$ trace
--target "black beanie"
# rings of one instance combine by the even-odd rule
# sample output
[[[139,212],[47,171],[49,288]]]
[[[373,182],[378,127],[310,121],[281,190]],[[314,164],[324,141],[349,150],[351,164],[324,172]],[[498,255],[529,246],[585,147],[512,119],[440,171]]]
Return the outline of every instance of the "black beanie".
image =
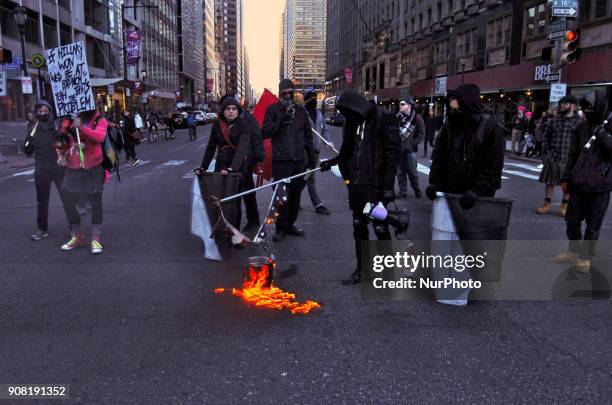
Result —
[[[230,96],[228,97],[224,97],[224,98],[221,105],[221,116],[224,117],[223,113],[228,106],[233,105],[237,107],[238,108],[239,116],[242,112],[242,108],[240,104],[234,97]]]
[[[284,90],[291,89],[293,90],[294,89],[294,85],[292,81],[289,79],[282,79],[279,84],[279,93],[283,91]]]

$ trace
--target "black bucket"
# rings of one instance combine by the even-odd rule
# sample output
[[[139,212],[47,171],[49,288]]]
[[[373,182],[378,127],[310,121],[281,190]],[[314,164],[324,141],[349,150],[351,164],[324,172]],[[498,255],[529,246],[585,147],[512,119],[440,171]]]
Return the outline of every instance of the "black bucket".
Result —
[[[247,258],[247,263],[245,267],[245,280],[248,282],[256,283],[258,279],[263,277],[265,280],[262,286],[270,288],[272,285],[274,269],[276,268],[276,262],[274,257],[264,256],[256,256]]]

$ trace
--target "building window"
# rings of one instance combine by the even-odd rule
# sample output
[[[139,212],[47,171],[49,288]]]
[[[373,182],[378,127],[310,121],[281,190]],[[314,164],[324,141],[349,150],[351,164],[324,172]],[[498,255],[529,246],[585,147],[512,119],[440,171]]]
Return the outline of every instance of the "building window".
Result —
[[[446,63],[448,61],[449,53],[449,45],[448,47],[449,42],[448,40],[444,40],[439,42],[434,45],[434,64]]]
[[[397,76],[397,57],[392,57],[390,60],[390,77],[394,78],[395,77]]]
[[[469,56],[475,54],[476,47],[477,43],[477,29],[473,29],[457,35],[457,40],[456,44],[457,54],[458,57],[465,56]]]
[[[542,2],[538,4],[531,7],[526,10],[526,36],[530,37],[545,33],[546,29],[547,21],[547,2]]]
[[[591,21],[603,18],[611,14],[608,11],[610,1],[606,0],[582,0],[580,3],[580,20],[583,22]]]
[[[511,16],[506,16],[489,22],[487,26],[487,49],[490,49],[508,45],[510,41],[511,25]]]

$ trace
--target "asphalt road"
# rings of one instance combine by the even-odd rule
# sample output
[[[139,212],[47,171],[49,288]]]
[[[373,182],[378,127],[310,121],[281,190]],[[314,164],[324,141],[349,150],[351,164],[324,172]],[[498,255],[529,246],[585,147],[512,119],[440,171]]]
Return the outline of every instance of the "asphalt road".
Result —
[[[318,174],[319,189],[332,216],[316,215],[305,192],[299,222],[308,234],[304,239],[292,237],[271,246],[280,264],[278,284],[301,298],[320,301],[324,309],[304,316],[249,307],[233,296],[213,294],[214,287],[239,287],[242,276],[239,254],[229,263],[208,262],[202,258],[203,243],[189,233],[191,170],[200,164],[210,126],[200,127],[198,141],[188,142],[186,132],[180,130],[177,141],[141,146],[138,151],[144,163],[138,167],[122,169],[120,185],[111,182],[104,194],[104,254],[95,258],[84,248],[68,253],[58,249],[69,235],[57,195],[53,191],[49,238],[34,244],[28,237],[35,229],[35,197],[32,173],[25,169],[0,177],[0,360],[0,384],[70,384],[70,402],[89,404],[191,403],[195,404],[278,403],[320,404],[471,403],[608,403],[612,401],[612,306],[609,301],[581,301],[475,302],[463,308],[443,306],[431,301],[362,300],[359,288],[342,287],[340,283],[354,268],[351,219],[342,182],[329,173]],[[532,211],[543,199],[535,165],[507,159],[502,189],[497,196],[515,198],[509,239],[564,239],[564,223],[557,215],[537,216]],[[429,239],[431,202],[409,196],[413,221],[410,238]],[[608,214],[601,239],[612,239],[612,220]],[[428,160],[421,158],[421,182],[425,185]],[[269,192],[259,197],[262,212]],[[332,131],[339,145],[339,130]],[[294,264],[298,271],[287,271]]]

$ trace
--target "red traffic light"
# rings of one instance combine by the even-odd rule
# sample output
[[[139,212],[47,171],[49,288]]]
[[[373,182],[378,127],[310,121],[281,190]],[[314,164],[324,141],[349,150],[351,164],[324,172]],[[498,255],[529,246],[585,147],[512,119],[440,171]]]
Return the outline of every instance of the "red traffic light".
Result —
[[[574,41],[578,39],[579,38],[579,34],[577,30],[568,30],[566,34],[566,40],[569,41]]]

